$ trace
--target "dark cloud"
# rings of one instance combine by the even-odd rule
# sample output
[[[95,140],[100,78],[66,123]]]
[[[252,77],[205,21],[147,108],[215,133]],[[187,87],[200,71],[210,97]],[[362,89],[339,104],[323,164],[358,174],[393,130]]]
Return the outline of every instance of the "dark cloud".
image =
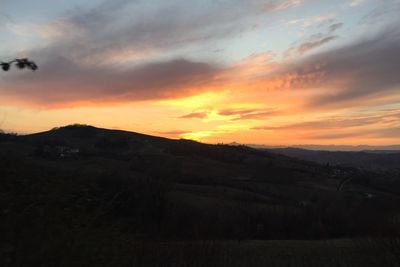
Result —
[[[337,39],[339,37],[334,33],[345,24],[341,23],[335,23],[330,25],[326,28],[325,32],[321,32],[316,34],[313,34],[302,39],[294,44],[285,52],[285,56],[290,56],[293,54],[297,54],[301,55],[305,54],[310,51],[320,47],[324,45]]]
[[[313,42],[309,42],[303,43],[299,46],[296,49],[299,54],[304,54],[309,51],[316,48],[323,46],[325,44],[337,39],[337,36],[329,36]]]
[[[87,67],[76,64],[64,58],[59,57],[41,66],[40,71],[33,73],[17,73],[6,78],[0,90],[2,97],[12,99],[16,98],[24,101],[47,106],[68,104],[75,102],[91,102],[99,104],[109,101],[125,102],[151,99],[166,98],[193,93],[192,90],[198,90],[203,85],[213,80],[213,75],[217,70],[212,66],[202,63],[197,63],[182,59],[146,64],[124,70],[120,70],[103,66],[97,67]]]
[[[328,27],[329,32],[331,32],[331,33],[336,31],[342,27],[343,27],[344,24],[342,23],[335,23],[331,25]]]
[[[91,9],[75,9],[67,11],[57,20],[42,29],[49,38],[50,44],[44,47],[25,52],[40,65],[40,71],[34,74],[12,74],[3,79],[0,92],[4,101],[13,100],[48,106],[69,105],[74,102],[86,102],[129,101],[166,98],[191,93],[208,83],[212,82],[218,67],[212,65],[174,57],[172,51],[199,45],[207,46],[211,42],[251,29],[252,25],[248,20],[250,17],[290,7],[291,1],[287,1],[287,5],[281,7],[282,1],[234,0],[211,1],[205,5],[203,1],[189,1],[177,0],[153,4],[149,1],[136,1],[119,0],[115,1],[107,1]],[[134,58],[139,58],[133,67],[129,67]],[[114,63],[123,61],[119,66]]]
[[[310,56],[306,58],[294,65],[284,67],[279,74],[293,88],[314,88],[318,87],[322,90],[319,96],[311,100],[309,104],[310,107],[325,107],[333,105],[349,106],[354,105],[354,101],[360,99],[365,99],[372,96],[385,96],[399,93],[400,87],[400,77],[399,73],[400,65],[400,31],[397,27],[393,26],[373,36],[345,46]]]
[[[327,92],[312,101],[311,105],[326,105],[349,101],[373,95],[379,95],[398,92],[400,88],[400,77],[399,73],[400,65],[400,31],[392,29],[382,33],[370,40],[327,52],[311,58],[306,61],[306,65],[310,65],[321,64],[320,72],[324,73],[323,80],[327,89],[332,88],[337,89],[333,92]]]
[[[238,0],[231,0],[211,1],[206,4],[202,1],[188,1],[178,0],[153,3],[149,1],[132,1],[120,0],[118,1],[106,1],[102,4],[92,9],[76,9],[68,12],[51,26],[56,37],[53,44],[46,49],[54,54],[92,61],[102,61],[105,57],[112,56],[116,53],[124,53],[128,54],[133,52],[148,51],[162,53],[165,49],[178,50],[184,47],[201,44],[207,47],[208,43],[250,30],[254,26],[246,20],[252,16],[275,11],[277,2],[271,0],[263,2],[255,0],[248,1]]]

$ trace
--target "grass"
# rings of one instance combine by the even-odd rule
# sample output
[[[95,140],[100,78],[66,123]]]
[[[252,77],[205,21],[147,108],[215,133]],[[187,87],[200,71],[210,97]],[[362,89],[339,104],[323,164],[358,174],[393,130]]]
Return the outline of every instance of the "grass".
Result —
[[[194,242],[190,241],[128,241],[121,238],[117,240],[106,238],[99,244],[98,234],[105,237],[106,233],[92,232],[81,242],[77,242],[68,246],[43,249],[35,258],[19,257],[13,262],[3,262],[4,266],[85,266],[104,266],[166,267],[218,267],[228,266],[232,267],[297,266],[301,267],[334,266],[400,266],[398,257],[399,247],[388,249],[386,242],[374,240],[341,240],[319,241],[201,241]]]
[[[125,146],[120,147],[119,138],[113,139],[109,136],[101,142],[92,139],[92,135],[102,131],[89,128],[86,134],[90,141],[77,157],[63,158],[37,153],[42,141],[32,140],[50,135],[49,144],[54,136],[61,134],[76,147],[75,140],[85,128],[79,128],[77,132],[50,132],[24,138],[6,135],[0,146],[0,266],[11,267],[33,266],[166,266],[220,266],[386,266],[399,266],[400,244],[399,239],[360,239],[361,236],[394,236],[399,227],[399,198],[385,196],[372,200],[364,199],[360,194],[335,191],[337,181],[329,178],[329,169],[279,156],[221,146],[213,146],[132,135],[130,157],[125,157]],[[163,149],[163,155],[148,155],[139,151],[149,143]],[[299,241],[266,241],[269,239],[299,239]],[[329,241],[306,241],[300,239],[330,239]],[[305,199],[311,204],[304,206],[297,204]]]

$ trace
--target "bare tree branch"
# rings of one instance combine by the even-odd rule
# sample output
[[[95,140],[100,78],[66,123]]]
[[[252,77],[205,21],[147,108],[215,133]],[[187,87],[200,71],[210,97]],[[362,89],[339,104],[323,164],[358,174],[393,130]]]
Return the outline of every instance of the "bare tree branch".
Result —
[[[29,69],[33,71],[35,71],[39,68],[38,67],[35,62],[28,60],[30,59],[24,58],[22,59],[15,59],[8,62],[1,62],[0,65],[3,71],[8,71],[11,67],[13,64],[19,69]]]

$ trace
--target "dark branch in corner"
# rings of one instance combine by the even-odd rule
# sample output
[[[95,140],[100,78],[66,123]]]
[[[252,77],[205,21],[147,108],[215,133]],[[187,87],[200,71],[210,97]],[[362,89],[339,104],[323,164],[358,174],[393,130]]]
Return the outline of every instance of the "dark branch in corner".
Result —
[[[1,62],[0,65],[3,71],[8,71],[11,67],[13,64],[19,69],[29,69],[33,71],[35,71],[39,68],[38,67],[35,62],[28,60],[30,59],[24,58],[22,59],[15,59],[11,61],[7,62]]]

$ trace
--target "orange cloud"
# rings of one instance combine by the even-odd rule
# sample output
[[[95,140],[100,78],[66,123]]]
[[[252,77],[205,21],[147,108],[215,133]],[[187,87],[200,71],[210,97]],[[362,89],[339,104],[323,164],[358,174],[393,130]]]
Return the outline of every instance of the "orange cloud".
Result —
[[[194,112],[178,117],[180,118],[187,119],[191,119],[195,118],[202,119],[207,117],[207,112]]]

